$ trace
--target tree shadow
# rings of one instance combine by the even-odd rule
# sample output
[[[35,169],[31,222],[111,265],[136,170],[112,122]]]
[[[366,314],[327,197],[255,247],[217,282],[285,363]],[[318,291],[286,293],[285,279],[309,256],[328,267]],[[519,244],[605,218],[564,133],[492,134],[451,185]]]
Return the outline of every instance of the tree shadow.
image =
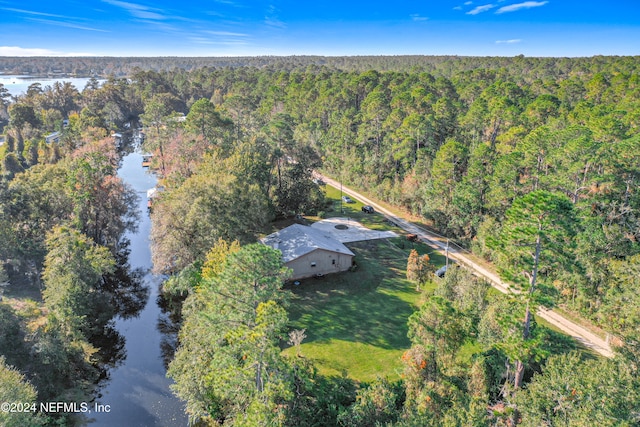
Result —
[[[109,373],[112,369],[122,364],[126,358],[125,338],[117,331],[113,322],[106,325],[101,333],[91,337],[91,343],[99,350],[96,354],[100,364],[100,378],[99,383],[107,382],[110,378]]]
[[[405,261],[389,251],[382,242],[369,241],[352,244],[359,267],[355,272],[347,272],[331,275],[321,279],[307,279],[293,289],[294,297],[289,308],[290,320],[298,327],[306,328],[307,338],[304,342],[323,341],[334,339],[368,344],[385,349],[406,349],[411,345],[407,335],[407,320],[416,308],[412,303],[400,297],[400,293],[416,293],[404,278]]]
[[[161,311],[157,324],[157,328],[161,335],[160,349],[164,366],[166,370],[173,359],[178,346],[178,335],[180,331],[181,323],[181,310],[184,299],[175,297],[165,297],[161,292],[157,298],[157,304]]]
[[[99,331],[91,336],[90,341],[98,350],[96,354],[100,367],[100,383],[108,382],[109,378],[109,372],[114,368],[121,365],[126,358],[126,341],[124,336],[120,334],[115,325],[115,318],[128,319],[137,317],[147,304],[149,297],[150,290],[149,286],[144,284],[143,278],[146,273],[142,268],[133,269],[129,263],[130,243],[129,239],[123,239],[119,245],[115,255],[116,263],[113,273],[106,275],[98,291],[106,295],[110,305],[111,315]]]
[[[144,284],[144,277],[147,271],[141,268],[132,268],[129,262],[130,248],[130,240],[124,239],[121,243],[115,256],[116,260],[116,266],[114,272],[106,277],[100,289],[109,295],[110,302],[116,315],[123,319],[129,319],[137,317],[147,304],[149,297],[150,290],[149,286]]]

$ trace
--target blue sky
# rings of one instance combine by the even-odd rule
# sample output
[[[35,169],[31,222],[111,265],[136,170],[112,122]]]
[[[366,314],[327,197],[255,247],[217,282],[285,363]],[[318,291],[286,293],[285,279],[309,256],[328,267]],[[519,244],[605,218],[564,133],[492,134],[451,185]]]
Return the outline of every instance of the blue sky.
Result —
[[[253,55],[400,55],[409,54],[434,55],[511,56],[515,55],[540,56],[640,55],[640,0],[603,1],[545,0],[528,1],[520,0],[399,0],[391,1],[281,0],[259,1],[238,0],[162,1],[132,0],[66,0],[48,1],[0,0],[0,56],[76,56],[80,55],[129,56],[230,56]]]

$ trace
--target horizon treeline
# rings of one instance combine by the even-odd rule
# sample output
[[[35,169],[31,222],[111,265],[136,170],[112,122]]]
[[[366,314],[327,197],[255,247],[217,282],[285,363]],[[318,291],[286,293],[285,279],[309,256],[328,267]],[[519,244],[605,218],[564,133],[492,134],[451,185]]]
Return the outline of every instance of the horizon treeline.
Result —
[[[566,77],[571,73],[575,74],[584,73],[590,74],[604,71],[615,72],[625,71],[630,72],[637,70],[639,56],[550,57],[527,57],[520,55],[513,57],[488,56],[484,57],[447,55],[387,55],[335,56],[296,55],[290,56],[188,57],[121,57],[115,56],[91,57],[0,57],[0,74],[22,74],[38,76],[55,75],[65,75],[83,77],[127,77],[140,70],[148,70],[160,72],[176,69],[191,71],[201,68],[248,68],[268,69],[272,71],[310,71],[322,69],[329,69],[333,71],[355,71],[362,72],[370,70],[387,71],[427,72],[437,77],[441,76],[451,78],[457,73],[476,69],[495,70],[508,67],[511,74],[530,79],[541,78],[545,76]]]

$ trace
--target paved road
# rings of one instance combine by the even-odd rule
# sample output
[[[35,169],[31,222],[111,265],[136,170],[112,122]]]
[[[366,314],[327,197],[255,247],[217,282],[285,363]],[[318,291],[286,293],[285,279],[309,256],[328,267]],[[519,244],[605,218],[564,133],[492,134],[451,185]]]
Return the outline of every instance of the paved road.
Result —
[[[343,193],[374,207],[378,211],[399,227],[412,234],[416,234],[420,240],[444,254],[447,249],[447,239],[443,238],[396,215],[365,196],[349,188],[326,176],[316,173],[316,176],[335,188],[342,188]],[[612,358],[614,354],[609,344],[591,331],[562,316],[553,310],[540,307],[536,314],[592,350],[606,357]],[[518,292],[502,281],[496,273],[473,261],[462,251],[450,244],[448,249],[449,257],[466,266],[480,276],[486,279],[495,288],[504,293]]]

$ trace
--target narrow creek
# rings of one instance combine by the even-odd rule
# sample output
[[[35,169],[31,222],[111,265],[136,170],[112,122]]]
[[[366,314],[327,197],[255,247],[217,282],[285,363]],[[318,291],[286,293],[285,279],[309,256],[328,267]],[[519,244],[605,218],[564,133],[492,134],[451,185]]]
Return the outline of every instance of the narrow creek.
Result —
[[[129,263],[132,269],[137,269],[142,272],[142,283],[148,290],[148,298],[144,307],[137,315],[129,318],[116,317],[115,328],[124,340],[124,358],[109,370],[108,377],[101,386],[97,403],[109,406],[109,412],[91,413],[89,426],[101,426],[172,427],[189,425],[182,402],[173,395],[169,387],[171,382],[166,376],[165,360],[171,338],[162,327],[168,323],[167,314],[162,311],[159,290],[161,277],[151,274],[150,270],[152,265],[149,239],[151,224],[147,209],[146,191],[156,186],[156,178],[142,167],[142,154],[136,149],[131,153],[125,155],[117,175],[134,188],[139,197],[138,206],[140,217],[137,232],[125,235],[130,241]]]

